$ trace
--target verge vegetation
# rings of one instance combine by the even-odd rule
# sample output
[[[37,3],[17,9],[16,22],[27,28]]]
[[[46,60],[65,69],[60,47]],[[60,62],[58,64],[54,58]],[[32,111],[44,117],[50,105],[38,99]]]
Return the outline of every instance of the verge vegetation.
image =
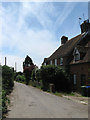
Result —
[[[13,89],[14,83],[14,73],[13,68],[11,68],[7,66],[3,65],[5,66],[1,66],[2,68],[2,117],[4,117],[4,116],[7,111],[7,104],[10,102],[7,96],[10,94]]]

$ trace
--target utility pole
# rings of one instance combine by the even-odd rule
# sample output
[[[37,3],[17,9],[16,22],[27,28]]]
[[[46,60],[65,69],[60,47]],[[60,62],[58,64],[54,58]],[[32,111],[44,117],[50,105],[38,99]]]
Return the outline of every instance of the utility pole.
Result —
[[[5,67],[7,63],[7,58],[5,56]]]
[[[15,71],[17,71],[17,63],[15,61]]]

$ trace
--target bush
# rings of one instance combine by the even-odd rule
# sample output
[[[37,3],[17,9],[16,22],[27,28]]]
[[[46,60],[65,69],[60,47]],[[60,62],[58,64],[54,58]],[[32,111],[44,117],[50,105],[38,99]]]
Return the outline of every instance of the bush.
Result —
[[[48,90],[49,88],[49,83],[53,83],[54,82],[55,70],[55,66],[48,65],[46,66],[42,66],[40,72],[41,77],[43,85],[43,90]]]
[[[36,70],[35,67],[32,71],[31,76],[31,80],[34,81],[36,80]]]
[[[42,66],[40,70],[40,73],[43,85],[43,89],[45,90],[49,90],[49,84],[51,84],[51,83],[55,85],[55,90],[58,91],[65,91],[63,92],[67,91],[65,92],[69,91],[70,86],[69,81],[69,79],[67,79],[67,75],[63,68],[62,68],[58,66],[50,65],[46,65],[48,66]]]
[[[64,69],[60,67],[56,67],[55,70],[55,75],[54,82],[56,90],[57,91],[69,92],[70,90],[70,84],[69,80],[67,76],[67,74]]]
[[[19,82],[25,82],[25,76],[23,75],[19,75],[19,73],[16,77],[16,81]]]
[[[36,79],[38,82],[42,82],[41,79],[41,70],[39,68],[36,72]]]

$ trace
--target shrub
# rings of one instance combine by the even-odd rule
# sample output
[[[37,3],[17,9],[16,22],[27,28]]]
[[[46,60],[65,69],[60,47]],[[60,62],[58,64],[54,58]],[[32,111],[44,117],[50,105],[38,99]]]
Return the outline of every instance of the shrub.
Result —
[[[35,67],[32,71],[31,76],[31,80],[34,81],[36,80],[36,70]]]
[[[52,65],[48,65],[46,66],[42,66],[40,70],[40,73],[43,85],[43,89],[45,90],[49,90],[49,84],[53,83],[55,86],[55,90],[58,91],[67,91],[65,92],[69,91],[70,84],[69,83],[69,78],[68,80],[67,75],[65,71],[62,67]]]
[[[19,82],[25,82],[25,76],[23,74],[21,75],[18,74],[16,77],[16,81]]]
[[[41,82],[41,73],[40,75],[41,71],[39,68],[36,72],[36,80],[39,82]]]
[[[48,90],[49,88],[49,83],[53,83],[55,74],[55,66],[49,65],[45,66],[42,66],[40,72],[41,77],[43,85],[43,90]]]

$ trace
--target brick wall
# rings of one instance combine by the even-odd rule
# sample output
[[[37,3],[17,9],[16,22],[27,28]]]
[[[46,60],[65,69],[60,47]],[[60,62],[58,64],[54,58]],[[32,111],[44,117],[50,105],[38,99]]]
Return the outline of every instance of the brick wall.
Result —
[[[86,63],[84,64],[76,64],[78,65],[74,64],[76,65],[71,65],[70,68],[70,74],[73,75],[75,74],[76,76],[76,81],[77,79],[76,83],[77,81],[76,85],[76,89],[75,87],[76,91],[79,91],[80,93],[81,89],[81,84],[82,80],[81,82],[83,76],[85,76],[85,82],[84,80],[85,84],[86,85],[90,84],[90,79],[89,81],[90,73],[90,69],[89,71],[90,67],[90,63]],[[72,81],[72,83],[73,83],[73,82]]]

